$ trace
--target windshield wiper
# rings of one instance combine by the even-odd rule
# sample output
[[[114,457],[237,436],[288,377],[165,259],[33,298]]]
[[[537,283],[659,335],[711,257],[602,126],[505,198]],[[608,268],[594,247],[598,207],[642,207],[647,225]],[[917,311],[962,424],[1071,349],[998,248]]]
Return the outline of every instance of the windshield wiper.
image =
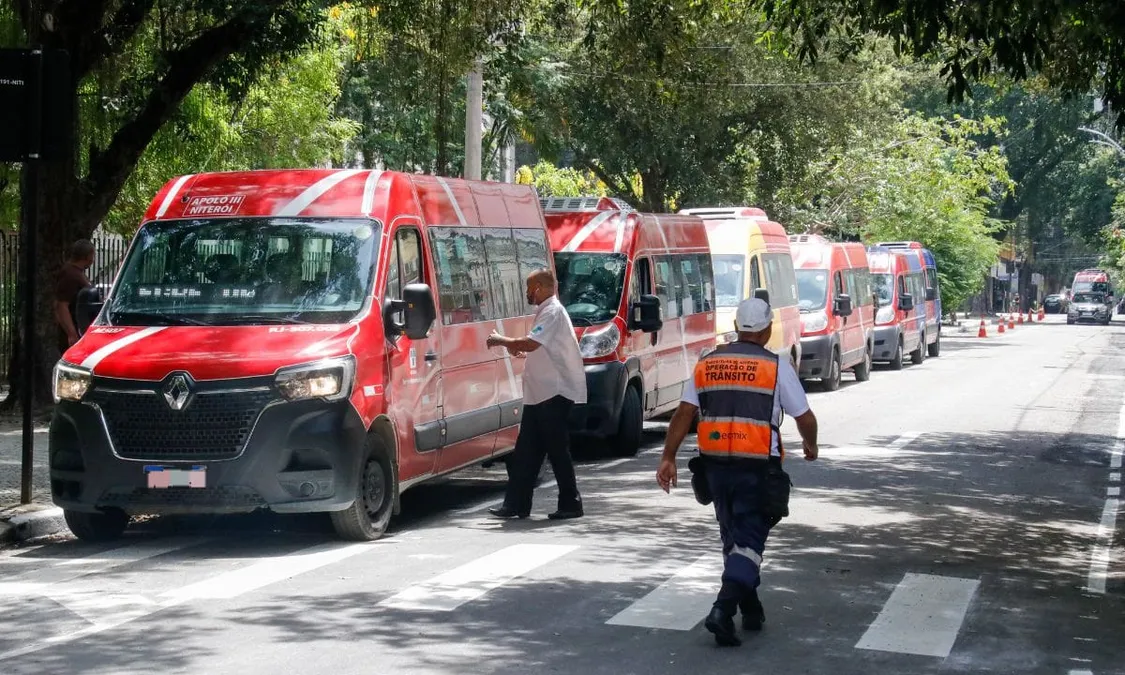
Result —
[[[301,324],[308,324],[309,322],[297,318],[293,315],[278,316],[276,315],[238,315],[224,321],[229,321],[229,325],[250,325],[259,323],[264,324],[278,324],[282,325]]]
[[[146,312],[132,311],[110,310],[109,317],[112,324],[121,325],[119,320],[120,316],[140,317],[146,319],[151,319],[165,322],[169,325],[194,326],[202,326],[211,325],[206,322],[188,317],[183,315],[164,312]]]

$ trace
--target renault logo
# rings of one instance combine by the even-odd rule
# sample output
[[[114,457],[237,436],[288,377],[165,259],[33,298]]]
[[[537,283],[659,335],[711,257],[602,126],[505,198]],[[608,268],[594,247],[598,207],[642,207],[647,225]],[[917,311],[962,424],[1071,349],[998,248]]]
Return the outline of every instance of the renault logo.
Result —
[[[174,375],[165,385],[163,389],[163,396],[168,405],[172,410],[179,411],[183,410],[186,406],[191,396],[191,392],[186,377],[182,375]]]

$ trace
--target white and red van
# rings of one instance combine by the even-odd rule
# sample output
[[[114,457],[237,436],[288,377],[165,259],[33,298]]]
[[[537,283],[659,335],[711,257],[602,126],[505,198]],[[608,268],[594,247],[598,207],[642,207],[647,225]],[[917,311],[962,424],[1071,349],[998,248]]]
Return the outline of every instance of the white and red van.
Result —
[[[572,411],[571,426],[576,433],[607,439],[614,453],[635,454],[641,444],[642,420],[674,411],[699,357],[716,343],[714,282],[705,222],[695,216],[637,213],[622,202],[605,198],[551,198],[542,201],[558,280],[559,297],[574,324],[586,370],[588,402]]]
[[[924,303],[926,289],[923,269],[919,258],[911,252],[876,246],[867,247],[868,261],[875,304],[874,357],[875,362],[887,362],[893,370],[899,370],[903,367],[904,355],[909,353],[913,363],[921,365],[926,355],[925,326]]]
[[[108,539],[120,534],[132,514],[245,512],[265,508],[281,513],[330,512],[338,534],[354,540],[380,537],[407,487],[511,451],[522,412],[521,361],[484,345],[489,332],[525,335],[535,309],[526,303],[523,278],[533,270],[552,267],[541,209],[532,187],[376,171],[317,169],[194,175],[172,180],[155,196],[104,304],[82,310],[97,317],[55,369],[56,408],[49,443],[52,495],[79,539]]]
[[[857,381],[867,381],[870,377],[874,345],[874,304],[866,249],[862,244],[832,242],[819,235],[791,235],[790,239],[797,283],[802,329],[799,375],[802,379],[819,378],[827,391],[839,389],[842,370],[852,369]]]

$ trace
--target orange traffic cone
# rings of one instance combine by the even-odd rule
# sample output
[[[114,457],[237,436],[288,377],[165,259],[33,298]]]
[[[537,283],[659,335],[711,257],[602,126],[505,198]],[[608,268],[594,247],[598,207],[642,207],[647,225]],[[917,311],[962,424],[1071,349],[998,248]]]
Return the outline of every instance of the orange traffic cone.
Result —
[[[1009,330],[1014,330],[1015,328],[1015,322],[1011,315],[1012,314],[1009,314],[1008,319],[1008,326]]]
[[[978,338],[984,338],[988,337],[986,329],[985,321],[982,319],[980,323],[978,334]]]
[[[1005,322],[1002,318],[999,323],[998,332],[1000,334],[1004,334],[1005,332]]]
[[[1020,312],[1017,314],[1018,318],[1018,325],[1023,325],[1024,323],[1024,319],[1023,314],[1024,313]]]
[[[1038,320],[1041,322],[1045,320],[1045,312],[1043,308],[1040,308],[1038,314]]]
[[[1034,323],[1035,321],[1035,316],[1034,312],[1030,311],[1028,313],[1028,323]]]

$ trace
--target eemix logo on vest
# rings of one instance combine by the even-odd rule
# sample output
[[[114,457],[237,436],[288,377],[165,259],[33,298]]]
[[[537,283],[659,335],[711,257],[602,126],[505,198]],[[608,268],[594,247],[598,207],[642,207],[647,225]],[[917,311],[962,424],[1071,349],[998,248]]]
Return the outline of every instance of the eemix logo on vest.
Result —
[[[745,441],[750,439],[749,435],[745,433],[735,431],[723,432],[716,430],[709,433],[709,438],[714,441],[725,440],[730,440]]]

